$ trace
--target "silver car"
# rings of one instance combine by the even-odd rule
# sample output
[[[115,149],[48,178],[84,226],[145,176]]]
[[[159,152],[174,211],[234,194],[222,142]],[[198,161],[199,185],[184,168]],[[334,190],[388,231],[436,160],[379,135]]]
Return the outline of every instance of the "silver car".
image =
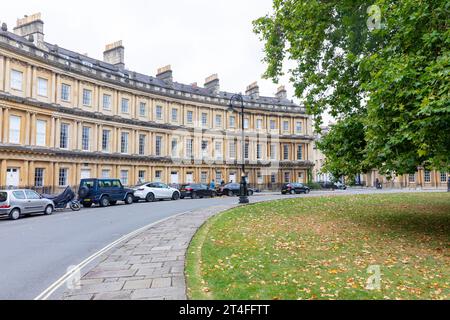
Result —
[[[54,210],[54,204],[52,200],[42,198],[39,194],[32,190],[24,189],[14,189],[12,190],[0,190],[0,216],[9,216],[10,219],[15,220],[19,219],[21,216],[34,213],[42,213],[48,215],[52,214]]]

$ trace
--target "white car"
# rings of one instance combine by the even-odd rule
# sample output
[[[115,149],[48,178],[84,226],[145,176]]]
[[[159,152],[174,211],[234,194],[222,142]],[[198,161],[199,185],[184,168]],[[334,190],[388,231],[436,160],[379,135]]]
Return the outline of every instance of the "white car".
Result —
[[[148,202],[152,202],[156,200],[163,199],[169,199],[176,200],[180,199],[180,191],[165,184],[158,182],[149,182],[151,183],[146,183],[138,186],[134,188],[134,196],[136,200],[144,200]]]

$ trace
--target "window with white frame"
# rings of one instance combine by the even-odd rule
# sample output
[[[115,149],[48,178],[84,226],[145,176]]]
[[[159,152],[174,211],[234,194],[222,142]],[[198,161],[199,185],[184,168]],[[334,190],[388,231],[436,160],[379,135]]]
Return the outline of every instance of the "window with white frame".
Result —
[[[287,121],[283,121],[283,131],[285,132],[289,131],[289,122]]]
[[[157,156],[161,156],[162,148],[162,136],[156,136],[155,139],[155,155]]]
[[[67,102],[71,101],[70,100],[71,88],[71,86],[63,83],[61,86],[61,100]]]
[[[82,150],[85,151],[89,151],[90,147],[90,134],[91,128],[86,126],[83,126],[82,129]]]
[[[44,168],[35,168],[34,182],[34,186],[37,187],[43,187],[44,185]]]
[[[187,158],[189,158],[193,157],[193,139],[186,139],[186,151],[185,153]]]
[[[283,146],[283,159],[285,160],[289,160],[289,145],[285,144]]]
[[[229,156],[231,159],[235,159],[236,157],[236,142],[234,141],[230,141],[229,144]]]
[[[123,98],[121,100],[121,112],[123,113],[127,113],[125,114],[129,113],[129,99]]]
[[[60,168],[59,171],[58,182],[60,187],[64,187],[68,185],[68,169],[66,168]]]
[[[155,180],[156,182],[160,182],[162,178],[162,171],[160,170],[156,170],[155,173]]]
[[[103,169],[101,173],[101,177],[104,179],[106,179],[110,178],[111,174],[111,170],[107,169]]]
[[[128,153],[129,139],[129,133],[127,132],[122,132],[121,135],[121,153]]]
[[[112,96],[108,94],[103,94],[103,106],[102,106],[104,110],[111,110],[112,104]]]
[[[216,141],[215,144],[215,158],[218,159],[222,158],[223,154],[222,156],[222,142],[218,141]]]
[[[409,177],[408,178],[410,183],[415,183],[415,174],[409,174]]]
[[[244,129],[248,129],[249,127],[249,120],[250,119],[246,118],[244,120]]]
[[[12,69],[10,74],[11,78],[11,82],[10,87],[15,90],[22,91],[23,89],[23,73],[19,71]]]
[[[202,127],[207,127],[208,123],[208,114],[206,113],[202,113],[202,117],[201,115],[202,121]]]
[[[144,102],[140,102],[139,105],[139,113],[140,117],[146,117],[147,110],[146,103]]]
[[[256,129],[261,130],[262,128],[262,119],[257,119],[256,122]]]
[[[129,183],[129,177],[128,170],[121,170],[120,173],[120,180],[122,184],[122,185],[127,186]]]
[[[262,159],[262,144],[257,144],[256,147],[256,157],[258,160]]]
[[[218,184],[219,183],[222,181],[222,173],[219,169],[218,171],[216,171],[215,176],[215,180]]]
[[[69,124],[65,123],[61,123],[60,128],[60,148],[65,149],[67,149],[69,146]]]
[[[102,151],[105,152],[109,152],[110,150],[110,143],[111,131],[107,129],[103,129],[102,132]]]
[[[297,121],[296,124],[296,133],[301,133],[302,129],[302,123],[299,121]]]
[[[40,96],[47,97],[48,95],[48,80],[43,78],[38,77],[37,82],[37,94]]]
[[[261,171],[257,171],[257,182],[258,184],[262,184],[264,180]]]
[[[236,117],[234,116],[230,116],[229,121],[229,127],[231,128],[235,128],[236,124]]]
[[[187,111],[187,122],[188,124],[192,124],[193,122],[193,111]]]
[[[202,171],[201,174],[201,183],[207,183],[208,181],[207,182],[208,178],[208,172],[204,171]]]
[[[83,97],[82,101],[84,106],[91,106],[92,104],[92,91],[88,89],[83,89]]]
[[[440,181],[445,183],[446,181],[447,183],[447,174],[444,172],[440,172]]]
[[[13,115],[10,115],[9,120],[9,142],[11,143],[18,144],[20,143],[21,123],[21,117]]]
[[[221,126],[222,128],[222,116],[220,115],[216,115],[215,119],[215,123],[216,127],[220,128]]]
[[[138,173],[138,183],[144,183],[146,180],[146,171],[144,170],[139,170]]]
[[[36,120],[36,145],[39,146],[46,146],[46,134],[47,122],[44,120]]]
[[[270,130],[275,130],[276,128],[276,121],[274,120],[270,120]]]
[[[245,142],[244,147],[244,158],[247,159],[249,158],[249,142]]]
[[[146,149],[146,135],[144,134],[140,134],[139,137],[139,155],[145,155]]]
[[[297,148],[297,160],[303,160],[303,145],[298,145]]]
[[[174,108],[172,108],[172,115],[171,119],[172,117],[172,122],[178,122],[178,109]]]
[[[171,151],[172,157],[177,157],[179,156],[178,151],[178,140],[175,138],[173,138],[171,142]]]
[[[426,183],[430,183],[431,181],[431,174],[429,170],[425,170],[424,173],[424,182]]]
[[[271,183],[276,183],[277,181],[277,175],[274,173],[272,173],[270,179]]]
[[[204,157],[208,157],[208,142],[207,140],[203,140],[201,143],[202,156]]]
[[[290,172],[284,172],[284,182],[286,183],[290,182]]]
[[[163,116],[162,118],[162,106],[156,106],[155,111],[156,115],[156,119],[158,120],[162,120]]]
[[[270,159],[272,160],[276,160],[277,158],[277,145],[275,144],[271,144],[270,147],[270,151],[269,149],[270,155]]]

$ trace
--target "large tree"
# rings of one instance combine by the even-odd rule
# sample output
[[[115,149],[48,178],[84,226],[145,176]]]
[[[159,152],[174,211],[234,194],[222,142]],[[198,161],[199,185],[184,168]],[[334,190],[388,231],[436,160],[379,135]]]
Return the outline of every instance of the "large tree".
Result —
[[[283,71],[286,60],[294,61],[295,67],[287,71],[294,86],[296,96],[300,97],[316,121],[316,130],[321,125],[323,112],[328,111],[337,121],[337,125],[333,127],[320,145],[328,160],[328,167],[336,169],[347,164],[357,164],[341,170],[351,175],[370,168],[378,168],[384,173],[412,173],[420,166],[444,170],[450,170],[450,62],[450,34],[449,30],[450,2],[445,0],[375,0],[371,3],[359,0],[274,0],[273,13],[254,21],[254,30],[265,44],[265,61],[268,66],[264,76],[277,82]],[[343,154],[346,158],[340,159]]]

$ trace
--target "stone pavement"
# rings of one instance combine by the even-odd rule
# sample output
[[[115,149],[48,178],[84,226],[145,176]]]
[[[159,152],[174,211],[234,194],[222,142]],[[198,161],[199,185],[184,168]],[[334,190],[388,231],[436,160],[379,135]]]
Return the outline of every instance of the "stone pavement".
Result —
[[[144,231],[135,237],[121,244],[102,256],[99,263],[81,278],[78,288],[66,291],[61,299],[70,300],[89,300],[94,299],[99,300],[156,299],[183,300],[187,299],[184,273],[185,259],[185,254],[191,240],[198,228],[210,217],[220,212],[236,206],[237,205],[220,205],[182,214],[161,222]]]

